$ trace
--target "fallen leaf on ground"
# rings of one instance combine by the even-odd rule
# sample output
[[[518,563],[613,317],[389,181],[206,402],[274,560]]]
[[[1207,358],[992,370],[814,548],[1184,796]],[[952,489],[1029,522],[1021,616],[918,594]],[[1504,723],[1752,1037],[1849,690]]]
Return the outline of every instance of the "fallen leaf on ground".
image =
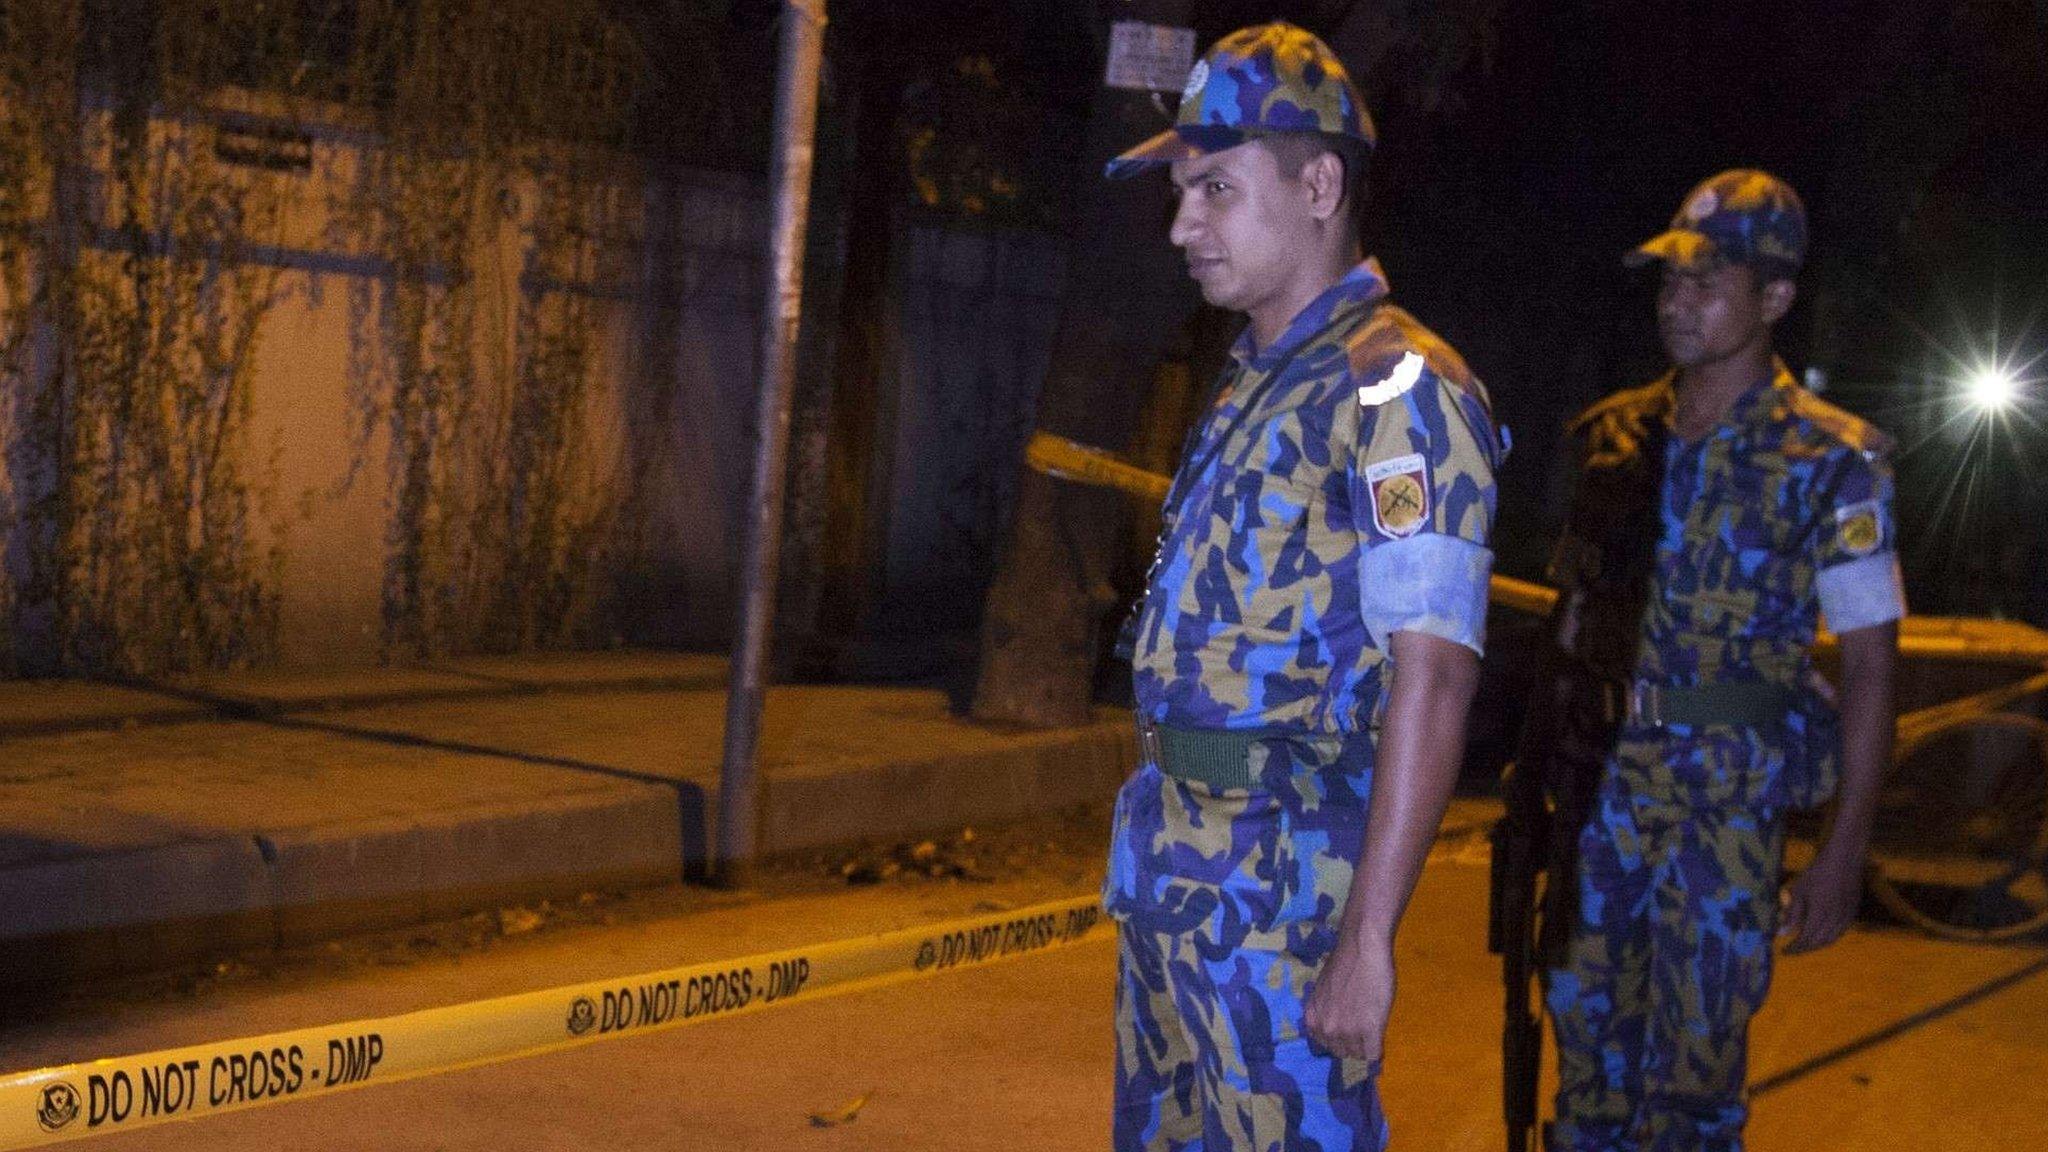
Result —
[[[810,1124],[815,1127],[825,1128],[836,1126],[854,1121],[863,1107],[874,1094],[870,1091],[856,1098],[839,1109],[828,1113],[810,1113],[809,1118]]]
[[[512,908],[499,911],[499,926],[502,933],[509,936],[529,932],[540,926],[542,919],[541,915],[533,910],[522,908]]]

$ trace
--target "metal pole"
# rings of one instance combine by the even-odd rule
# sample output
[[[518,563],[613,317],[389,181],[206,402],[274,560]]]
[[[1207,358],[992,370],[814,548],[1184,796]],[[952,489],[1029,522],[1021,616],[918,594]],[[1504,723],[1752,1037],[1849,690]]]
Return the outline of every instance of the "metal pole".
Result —
[[[784,0],[774,128],[773,219],[769,252],[770,275],[761,331],[757,440],[744,549],[743,600],[731,662],[720,786],[715,877],[724,886],[739,886],[748,882],[757,848],[758,734],[764,691],[764,667],[772,638],[795,349],[801,309],[801,270],[807,224],[825,10],[825,0]]]

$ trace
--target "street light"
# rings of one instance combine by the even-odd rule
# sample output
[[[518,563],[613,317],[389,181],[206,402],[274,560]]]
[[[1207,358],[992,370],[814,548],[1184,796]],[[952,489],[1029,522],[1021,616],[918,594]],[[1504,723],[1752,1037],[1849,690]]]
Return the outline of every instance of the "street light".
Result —
[[[1965,394],[1972,405],[1988,414],[2003,410],[2017,398],[2019,383],[2010,370],[1998,365],[1983,365],[1972,370],[1963,381]]]

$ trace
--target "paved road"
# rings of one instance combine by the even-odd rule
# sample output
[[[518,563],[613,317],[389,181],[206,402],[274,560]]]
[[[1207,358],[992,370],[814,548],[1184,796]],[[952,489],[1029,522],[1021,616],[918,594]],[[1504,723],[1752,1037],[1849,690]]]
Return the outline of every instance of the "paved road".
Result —
[[[1106,1129],[1112,946],[1104,941],[997,965],[518,1062],[98,1140],[82,1148],[259,1151],[308,1146],[394,1150],[777,1149],[998,1150],[1101,1147]],[[1756,1036],[1754,1068],[1761,1085],[1752,1132],[1756,1149],[2036,1149],[2048,1145],[2048,954],[2039,948],[1968,947],[1885,930],[1861,930],[1824,954],[1788,960]],[[415,1007],[855,934],[1059,895],[1042,879],[993,887],[921,885],[727,904],[673,920],[580,929],[474,955],[277,988],[246,989],[39,1027],[0,1046],[8,1066],[158,1047]],[[1483,843],[1442,851],[1427,872],[1400,949],[1403,981],[1386,1090],[1399,1148],[1497,1148],[1494,967],[1478,949],[1484,908]],[[873,1093],[853,1123],[818,1129],[807,1117]]]

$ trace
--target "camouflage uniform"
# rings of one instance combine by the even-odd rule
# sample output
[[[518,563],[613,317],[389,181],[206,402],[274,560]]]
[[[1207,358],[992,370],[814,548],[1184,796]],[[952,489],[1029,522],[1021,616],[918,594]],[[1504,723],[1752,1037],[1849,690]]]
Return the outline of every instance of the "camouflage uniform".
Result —
[[[1135,626],[1134,689],[1141,727],[1248,735],[1249,787],[1221,787],[1176,773],[1151,743],[1118,797],[1104,901],[1121,925],[1114,1143],[1118,1149],[1378,1149],[1387,1138],[1372,1065],[1333,1056],[1303,1033],[1305,1003],[1327,956],[1363,845],[1375,731],[1386,701],[1391,633],[1417,630],[1481,648],[1500,442],[1484,390],[1452,350],[1391,303],[1379,265],[1368,259],[1310,304],[1269,348],[1240,339],[1221,395],[1196,432],[1167,503],[1165,529]],[[1272,114],[1356,137],[1362,112],[1328,49],[1300,30],[1276,24],[1228,36],[1198,65],[1182,110],[1183,127],[1126,155],[1127,168],[1243,142],[1207,129]],[[1273,92],[1274,59],[1296,80],[1290,94]],[[1300,95],[1302,74],[1315,76],[1320,97]]]
[[[1893,500],[1881,433],[1806,392],[1779,363],[1710,434],[1689,443],[1670,433],[1674,377],[1616,395],[1585,413],[1572,427],[1582,478],[1553,573],[1565,596],[1581,595],[1578,651],[1621,644],[1634,685],[1681,690],[1730,683],[1777,685],[1789,706],[1774,724],[1656,722],[1655,716],[1624,715],[1578,847],[1577,913],[1564,965],[1548,973],[1546,995],[1559,1048],[1560,1084],[1550,1146],[1557,1149],[1739,1149],[1745,1120],[1746,1028],[1770,984],[1785,809],[1816,801],[1831,785],[1837,733],[1811,695],[1808,651],[1822,610],[1838,633],[1887,622],[1905,614],[1894,551]],[[1661,446],[1661,484],[1646,600],[1633,620],[1602,609],[1627,598],[1583,595],[1618,558],[1603,554],[1598,520],[1602,475],[1637,465]],[[1723,177],[1716,208],[1701,212],[1698,191],[1676,224],[1696,225],[1713,211],[1745,211],[1741,182]]]

